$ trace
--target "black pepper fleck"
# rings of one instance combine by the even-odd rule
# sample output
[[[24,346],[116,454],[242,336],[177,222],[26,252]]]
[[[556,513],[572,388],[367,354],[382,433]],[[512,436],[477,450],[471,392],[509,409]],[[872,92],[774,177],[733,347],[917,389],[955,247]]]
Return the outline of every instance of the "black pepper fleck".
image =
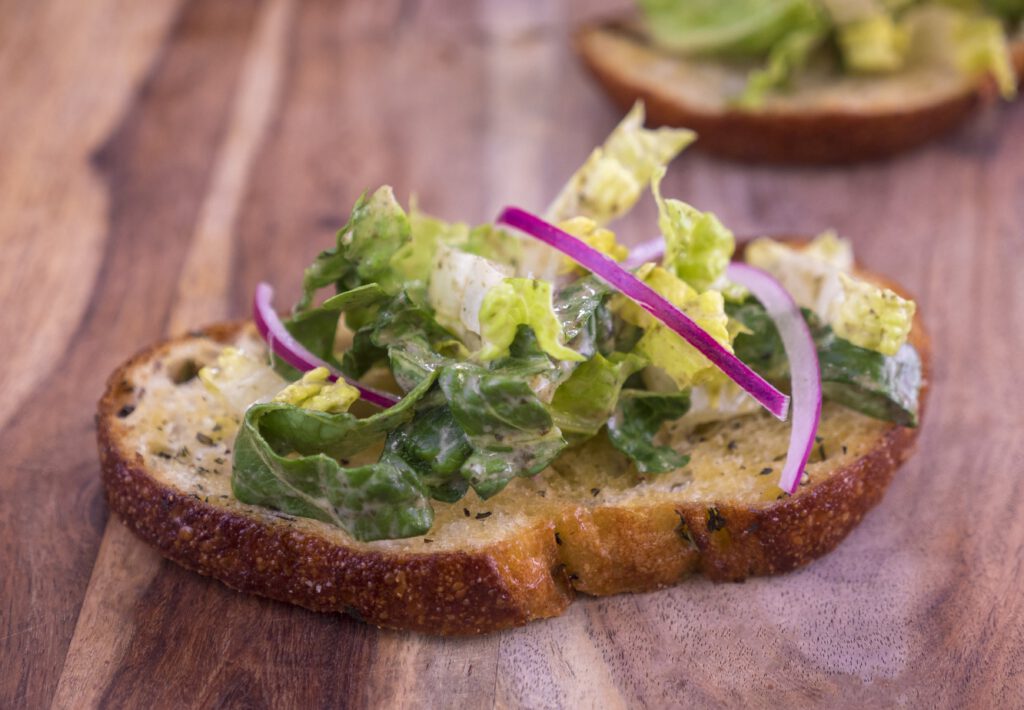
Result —
[[[475,519],[478,520],[482,520],[487,518],[491,516],[493,514],[492,513],[488,511],[489,512],[484,512],[478,513],[475,515]]]

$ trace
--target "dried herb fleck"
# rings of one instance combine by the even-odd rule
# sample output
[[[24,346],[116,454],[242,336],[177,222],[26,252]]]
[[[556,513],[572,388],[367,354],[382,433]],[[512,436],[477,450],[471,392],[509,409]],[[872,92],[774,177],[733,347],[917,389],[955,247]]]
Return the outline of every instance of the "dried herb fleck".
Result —
[[[709,532],[716,532],[726,527],[726,520],[715,506],[707,509],[707,528]]]
[[[695,549],[697,548],[695,540],[687,524],[683,514],[678,508],[675,512],[679,518],[679,522],[674,531],[686,542]]]
[[[201,432],[196,433],[196,438],[199,443],[209,447],[215,445],[213,439],[206,434]]]
[[[762,468],[758,475],[762,476],[769,475],[773,472],[773,468],[769,467],[766,467]]]

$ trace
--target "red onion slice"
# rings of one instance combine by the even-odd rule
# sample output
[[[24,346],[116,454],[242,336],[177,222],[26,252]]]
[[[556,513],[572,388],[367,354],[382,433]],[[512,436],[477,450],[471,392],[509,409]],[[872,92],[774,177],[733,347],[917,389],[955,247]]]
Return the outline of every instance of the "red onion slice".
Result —
[[[726,274],[729,279],[747,288],[760,302],[777,327],[788,359],[791,376],[792,422],[789,448],[778,486],[788,493],[795,494],[814,444],[819,422],[822,403],[822,392],[820,368],[815,343],[809,328],[793,298],[778,281],[764,271],[743,263],[733,262],[727,268]]]
[[[268,283],[263,282],[258,285],[254,297],[254,318],[259,334],[266,340],[271,351],[291,366],[303,372],[320,367],[326,368],[330,371],[329,380],[334,381],[340,379],[359,390],[362,399],[382,408],[387,408],[399,403],[399,398],[394,395],[368,387],[346,376],[335,368],[312,353],[288,332],[272,305],[273,289]]]
[[[784,421],[788,412],[789,398],[771,385],[724,347],[669,301],[610,258],[555,226],[519,208],[509,207],[502,211],[497,221],[517,229],[558,250],[610,284],[682,337],[776,417]]]

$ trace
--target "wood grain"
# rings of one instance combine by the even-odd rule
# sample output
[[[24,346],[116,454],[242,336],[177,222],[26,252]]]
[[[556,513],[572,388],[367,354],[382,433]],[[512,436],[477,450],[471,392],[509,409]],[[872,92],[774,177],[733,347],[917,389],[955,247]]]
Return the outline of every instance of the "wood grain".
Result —
[[[239,594],[162,561],[108,516],[98,483],[91,416],[105,376],[119,360],[163,334],[246,312],[254,282],[270,278],[288,299],[297,293],[301,269],[326,244],[360,191],[390,181],[404,200],[414,190],[423,209],[448,218],[484,222],[505,202],[540,208],[618,117],[571,56],[568,29],[620,3],[329,2],[325,0],[232,0],[76,3],[55,1],[0,4],[0,72],[5,88],[0,127],[0,324],[7,336],[0,385],[0,707],[422,706],[471,707],[861,706],[1016,707],[1024,705],[1024,438],[1024,376],[1016,366],[1024,334],[1024,104],[996,107],[948,139],[900,159],[843,170],[751,168],[687,154],[666,178],[665,191],[715,212],[739,233],[807,233],[833,226],[854,239],[861,261],[905,284],[916,296],[934,340],[936,370],[919,452],[897,477],[884,501],[836,552],[795,574],[733,586],[694,581],[659,593],[580,601],[562,617],[482,639],[439,639],[376,630],[346,618],[321,615]],[[649,203],[622,222],[621,235],[637,241],[656,229]]]

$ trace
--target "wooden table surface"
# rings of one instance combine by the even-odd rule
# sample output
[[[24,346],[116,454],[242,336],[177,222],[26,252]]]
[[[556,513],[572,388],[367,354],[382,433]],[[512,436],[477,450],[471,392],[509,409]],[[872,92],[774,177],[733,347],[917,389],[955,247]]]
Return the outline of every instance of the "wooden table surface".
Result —
[[[282,304],[297,293],[302,268],[330,239],[360,192],[389,181],[404,200],[414,190],[423,208],[446,218],[485,221],[505,202],[540,208],[618,119],[615,111],[585,76],[567,48],[567,31],[597,9],[588,2],[346,2],[274,0],[0,2],[0,338],[0,707],[271,707],[362,706],[536,707],[893,705],[944,707],[1021,707],[1024,703],[1024,383],[1019,367],[1024,345],[1024,102],[988,110],[946,141],[897,160],[846,169],[748,168],[688,152],[671,170],[666,191],[716,213],[739,233],[813,233],[832,226],[854,239],[860,260],[906,285],[916,296],[934,340],[934,382],[918,453],[896,478],[883,502],[835,553],[794,574],[729,586],[694,580],[660,593],[579,601],[561,618],[482,638],[440,639],[392,632],[239,594],[163,560],[110,517],[99,481],[92,412],[109,370],[140,346],[195,325],[245,315],[255,282],[266,278],[283,288]],[[652,234],[656,223],[649,201],[621,225],[627,242]]]

